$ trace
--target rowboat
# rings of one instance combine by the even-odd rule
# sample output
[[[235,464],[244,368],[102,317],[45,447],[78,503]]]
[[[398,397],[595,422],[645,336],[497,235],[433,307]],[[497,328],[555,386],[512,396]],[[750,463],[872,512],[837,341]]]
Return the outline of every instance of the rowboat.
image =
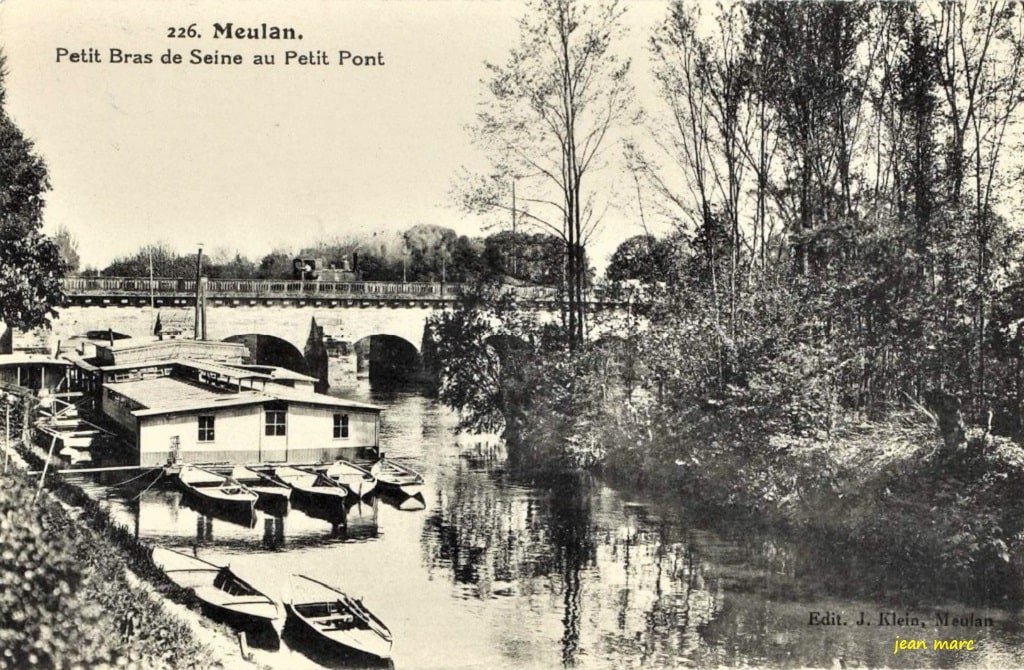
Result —
[[[294,466],[281,466],[274,470],[275,477],[292,489],[294,495],[300,496],[312,501],[327,504],[342,504],[349,496],[354,495],[347,486],[319,472]]]
[[[287,605],[288,613],[296,622],[322,640],[326,640],[349,651],[382,659],[390,658],[393,637],[388,627],[366,608],[360,599],[351,597],[336,588],[302,575],[292,575],[292,599]]]
[[[191,464],[183,464],[178,474],[179,481],[187,493],[191,494],[203,502],[231,511],[247,511],[251,515],[258,497],[256,493],[230,478]]]
[[[345,485],[356,495],[361,498],[370,494],[377,487],[377,481],[374,475],[368,470],[348,461],[338,460],[326,468],[324,472],[328,477]]]
[[[421,475],[407,466],[396,461],[382,458],[369,469],[377,478],[378,485],[383,489],[404,494],[411,497],[421,493],[424,480]]]
[[[258,471],[243,465],[238,465],[233,468],[230,476],[233,480],[255,492],[261,500],[268,502],[281,502],[286,501],[290,498],[292,489],[269,476]]]
[[[156,546],[152,553],[153,562],[179,587],[192,590],[198,599],[223,613],[258,621],[272,622],[281,618],[281,608],[275,600],[264,594],[239,577],[228,566],[220,566],[184,553]]]

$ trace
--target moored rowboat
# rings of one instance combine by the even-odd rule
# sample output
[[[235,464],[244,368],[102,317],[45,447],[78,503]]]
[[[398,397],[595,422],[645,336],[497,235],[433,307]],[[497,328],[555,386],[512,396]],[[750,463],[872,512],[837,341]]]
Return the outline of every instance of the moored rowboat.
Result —
[[[199,600],[225,613],[251,619],[270,622],[281,619],[281,610],[277,602],[239,577],[226,566],[220,566],[180,552],[156,546],[153,551],[153,562],[179,587],[193,590]]]
[[[421,493],[424,480],[419,473],[399,462],[382,458],[373,465],[370,471],[376,476],[379,487],[390,491],[399,492],[410,497]]]
[[[275,480],[270,476],[243,465],[237,465],[232,469],[231,479],[245,486],[254,492],[262,499],[268,502],[279,501],[286,501],[290,498],[292,489],[286,485]]]
[[[319,638],[329,641],[348,650],[383,659],[389,659],[392,645],[392,634],[385,624],[367,609],[358,598],[353,598],[336,588],[302,575],[292,575],[292,598],[287,606],[289,614],[301,625]]]
[[[247,511],[251,514],[258,498],[256,493],[228,477],[216,473],[190,464],[186,464],[181,466],[178,476],[179,481],[185,490],[204,502],[233,511]]]
[[[324,473],[328,477],[345,485],[356,495],[361,498],[370,494],[377,487],[377,481],[374,475],[368,470],[348,461],[342,460],[337,460],[325,469]]]
[[[276,478],[291,488],[295,494],[317,502],[327,504],[332,503],[336,504],[344,502],[352,493],[348,487],[322,473],[293,466],[283,466],[275,469],[274,474]]]

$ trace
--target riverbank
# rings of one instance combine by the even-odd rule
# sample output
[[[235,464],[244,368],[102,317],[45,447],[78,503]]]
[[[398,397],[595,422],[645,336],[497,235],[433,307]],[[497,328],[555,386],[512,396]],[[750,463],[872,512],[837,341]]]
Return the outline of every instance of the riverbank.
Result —
[[[782,439],[770,436],[743,435],[741,445],[732,431],[722,430],[717,439],[703,430],[668,435],[650,421],[626,421],[625,413],[609,407],[607,423],[596,431],[605,436],[605,458],[599,471],[611,484],[626,487],[641,486],[658,496],[689,499],[704,515],[777,528],[804,546],[812,557],[806,564],[808,571],[833,571],[850,593],[836,594],[894,598],[911,603],[939,596],[982,605],[1024,600],[1024,503],[1018,494],[1024,487],[1024,447],[973,427],[956,450],[945,449],[933,416],[921,409],[894,413],[882,421],[842,421],[830,435],[821,439]],[[614,430],[624,439],[606,441]]]
[[[0,488],[0,606],[3,621],[0,627],[0,668],[47,667],[91,667],[103,665],[155,668],[210,668],[253,667],[242,659],[236,642],[188,608],[195,599],[175,586],[152,564],[148,548],[111,519],[99,503],[55,473],[48,476],[45,488],[37,495],[38,481],[12,462]],[[43,465],[34,448],[21,448],[18,460],[31,467]]]

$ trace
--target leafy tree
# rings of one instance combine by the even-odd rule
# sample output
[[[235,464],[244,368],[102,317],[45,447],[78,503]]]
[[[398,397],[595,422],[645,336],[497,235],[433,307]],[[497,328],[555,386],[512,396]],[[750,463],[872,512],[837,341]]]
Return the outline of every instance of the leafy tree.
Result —
[[[293,260],[293,256],[285,250],[278,249],[266,255],[262,258],[256,271],[258,278],[267,279],[278,279],[291,276]]]
[[[636,280],[650,284],[661,282],[672,281],[679,266],[679,256],[673,240],[657,238],[651,235],[637,235],[622,242],[613,254],[605,271],[606,278],[613,281]]]
[[[152,262],[153,276],[158,277],[185,279],[194,279],[196,270],[196,254],[180,255],[168,244],[162,242],[144,247],[130,256],[123,256],[116,258],[105,268],[100,273],[105,276],[146,277],[150,276],[150,266]],[[210,265],[204,264],[208,269]]]
[[[406,230],[402,236],[408,261],[407,275],[419,281],[440,281],[447,278],[447,266],[450,261],[457,237],[456,233],[450,228],[429,224],[417,224]]]
[[[557,285],[562,281],[564,267],[565,249],[563,241],[558,237],[543,232],[529,233],[502,231],[485,237],[483,255],[487,270],[494,277],[510,277],[530,284],[543,285]],[[513,270],[513,257],[516,262]]]
[[[594,436],[582,428],[596,421],[604,410],[599,401],[600,387],[587,378],[606,354],[595,351],[591,357],[564,348],[565,334],[559,326],[539,323],[532,311],[519,309],[513,294],[502,293],[499,286],[482,284],[461,297],[457,307],[431,316],[426,327],[439,368],[441,401],[460,412],[459,428],[468,431],[501,433],[509,442],[512,462],[518,466],[533,469],[590,467],[599,462],[602,454]]]
[[[66,226],[62,225],[57,228],[52,240],[57,245],[61,259],[65,262],[67,272],[77,272],[80,266],[79,245],[78,239],[70,232]]]
[[[44,161],[35,154],[32,142],[26,138],[5,111],[4,58],[0,52],[0,319],[9,326],[25,330],[49,325],[51,317],[56,315],[55,309],[64,299],[61,283],[66,268],[56,244],[42,233],[43,194],[50,188]]]

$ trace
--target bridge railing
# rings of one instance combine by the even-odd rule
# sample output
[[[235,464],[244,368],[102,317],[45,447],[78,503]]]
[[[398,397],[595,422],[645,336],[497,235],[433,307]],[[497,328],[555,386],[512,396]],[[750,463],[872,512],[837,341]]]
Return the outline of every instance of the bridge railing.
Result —
[[[256,299],[271,298],[278,299],[301,298],[367,300],[454,300],[469,289],[471,285],[459,283],[415,282],[349,282],[249,279],[208,279],[207,284],[207,296],[211,298]],[[196,281],[192,279],[69,276],[63,280],[65,292],[71,296],[95,296],[148,298],[151,294],[158,297],[192,298],[196,291]],[[642,302],[653,288],[619,282],[595,285],[585,290],[584,299],[587,303],[622,304],[638,301]],[[558,288],[549,286],[509,286],[502,289],[514,293],[519,300],[551,303],[560,301]]]
[[[278,297],[307,297],[354,299],[368,298],[425,299],[430,300],[453,299],[463,294],[470,285],[458,283],[404,282],[348,282],[246,279],[208,279],[207,284],[208,297],[251,298]],[[195,295],[196,283],[194,279],[188,279],[68,276],[64,280],[65,292],[73,296],[132,296],[145,297],[153,294],[160,296],[190,297]],[[539,286],[509,286],[511,290],[522,300],[555,301],[558,295],[555,287]]]

